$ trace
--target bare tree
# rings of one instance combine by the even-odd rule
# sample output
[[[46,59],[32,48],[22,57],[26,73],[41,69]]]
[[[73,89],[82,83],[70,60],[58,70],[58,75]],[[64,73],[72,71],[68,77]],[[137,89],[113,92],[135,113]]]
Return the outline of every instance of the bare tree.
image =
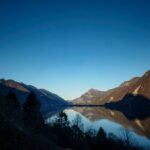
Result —
[[[131,139],[132,139],[130,130],[126,128],[121,128],[122,137],[125,145],[126,145],[129,150],[130,150],[131,146],[132,146]]]
[[[72,122],[72,125],[76,125],[77,126],[83,131],[83,127],[84,129],[81,116],[78,114],[77,114]]]

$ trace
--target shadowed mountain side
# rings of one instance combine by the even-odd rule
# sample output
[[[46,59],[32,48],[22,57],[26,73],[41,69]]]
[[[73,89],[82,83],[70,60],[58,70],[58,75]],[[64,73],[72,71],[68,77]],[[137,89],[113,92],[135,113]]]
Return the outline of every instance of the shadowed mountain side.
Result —
[[[31,91],[35,93],[41,104],[41,110],[43,114],[45,114],[51,110],[55,109],[54,105],[55,106],[60,105],[66,105],[69,103],[62,98],[55,94],[48,91],[44,89],[39,89],[31,85],[25,85],[27,84],[17,82],[13,80],[7,80],[1,79],[0,82],[0,90],[3,96],[7,95],[8,91],[11,90],[16,94],[18,98],[20,103],[23,104],[26,98]]]
[[[138,95],[129,94],[125,95],[123,99],[117,102],[106,103],[104,106],[105,107],[113,110],[117,110],[123,113],[127,118],[131,120],[138,119],[142,120],[147,118],[150,117],[150,100],[147,98],[141,95]]]

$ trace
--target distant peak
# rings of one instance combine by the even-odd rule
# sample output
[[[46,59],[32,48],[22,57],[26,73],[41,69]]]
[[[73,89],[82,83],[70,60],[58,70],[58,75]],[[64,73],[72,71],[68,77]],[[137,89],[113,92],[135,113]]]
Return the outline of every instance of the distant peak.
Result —
[[[100,91],[96,89],[92,88],[88,90],[87,93],[92,93],[95,92],[93,93],[98,92],[103,92],[105,91]]]
[[[91,88],[88,90],[88,92],[93,91],[99,91],[97,89]]]

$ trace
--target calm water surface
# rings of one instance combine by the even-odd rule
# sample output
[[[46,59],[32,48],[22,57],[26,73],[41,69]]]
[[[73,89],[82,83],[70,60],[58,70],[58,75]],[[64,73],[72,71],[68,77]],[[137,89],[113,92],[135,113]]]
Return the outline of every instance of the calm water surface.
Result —
[[[100,127],[104,127],[103,128],[107,134],[111,134],[112,133],[116,136],[123,139],[126,131],[128,130],[130,138],[132,143],[137,145],[137,144],[143,147],[149,148],[150,150],[150,117],[143,120],[136,119],[132,120],[129,119],[125,116],[121,112],[103,108],[101,107],[74,107],[70,108],[58,108],[54,111],[50,113],[47,113],[46,123],[52,123],[54,120],[57,114],[61,111],[65,112],[67,114],[70,125],[76,117],[78,115],[80,116],[82,123],[82,130],[86,131],[90,129],[96,130],[94,131],[97,132]]]

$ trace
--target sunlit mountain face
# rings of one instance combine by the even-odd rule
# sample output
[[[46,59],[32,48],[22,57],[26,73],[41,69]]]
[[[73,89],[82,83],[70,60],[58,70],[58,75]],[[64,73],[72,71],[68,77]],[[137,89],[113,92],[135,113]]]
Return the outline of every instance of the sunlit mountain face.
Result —
[[[108,103],[121,101],[126,95],[131,94],[135,96],[140,95],[148,99],[150,99],[150,71],[148,71],[141,77],[135,77],[128,81],[126,81],[120,84],[121,85],[113,89],[111,89],[107,91],[102,91],[91,89],[80,97],[74,100],[73,103],[76,104],[103,104]]]

